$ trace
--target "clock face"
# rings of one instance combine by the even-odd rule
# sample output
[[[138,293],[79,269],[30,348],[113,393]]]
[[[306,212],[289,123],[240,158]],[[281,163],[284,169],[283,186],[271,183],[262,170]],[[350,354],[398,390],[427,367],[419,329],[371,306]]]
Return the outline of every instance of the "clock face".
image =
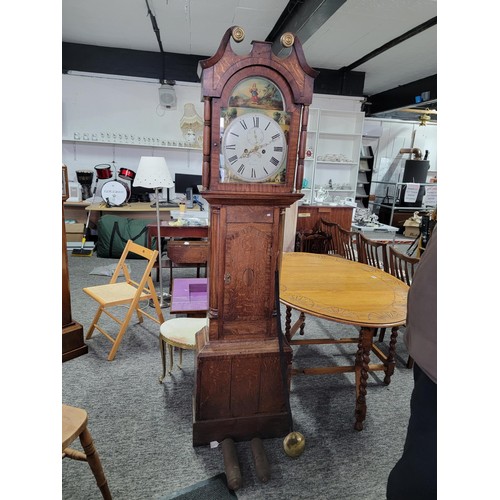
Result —
[[[236,182],[240,181],[251,182],[280,182],[279,175],[284,165],[286,158],[287,144],[285,135],[280,125],[272,118],[264,113],[252,111],[235,117],[225,129],[222,144],[222,153],[225,170],[229,175],[225,182]]]

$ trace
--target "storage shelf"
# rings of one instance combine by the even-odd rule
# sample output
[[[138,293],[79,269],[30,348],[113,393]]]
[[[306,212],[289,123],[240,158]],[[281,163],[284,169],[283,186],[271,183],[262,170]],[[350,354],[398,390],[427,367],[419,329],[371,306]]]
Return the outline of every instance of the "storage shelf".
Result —
[[[353,192],[356,190],[354,189],[337,189],[323,188],[328,192]],[[313,189],[311,188],[303,188],[302,191],[312,191]],[[321,188],[314,188],[315,191]]]
[[[327,164],[333,165],[352,166],[358,164],[355,162],[345,162],[337,161],[339,162],[333,161],[316,160],[316,164],[325,165],[329,165]]]
[[[331,138],[335,138],[346,139],[357,140],[360,136],[359,134],[349,133],[348,134],[344,133],[324,132],[323,131],[318,133],[320,137]]]
[[[62,141],[64,143],[69,143],[82,144],[93,145],[116,146],[145,147],[151,147],[169,149],[178,149],[183,150],[202,151],[202,147],[182,146],[177,146],[162,144],[139,143],[135,142],[133,143],[115,142],[83,140],[67,139],[63,138]]]
[[[331,197],[354,198],[359,166],[359,155],[365,114],[360,109],[359,99],[347,97],[337,100],[334,105],[342,109],[328,109],[310,108],[307,135],[307,146],[314,155],[306,159],[304,163],[306,171],[305,176],[310,186],[345,186],[350,186],[350,189],[329,189],[324,187]],[[317,187],[302,189],[305,194],[304,203],[313,204]],[[349,100],[349,109],[345,109],[346,105],[345,100]]]

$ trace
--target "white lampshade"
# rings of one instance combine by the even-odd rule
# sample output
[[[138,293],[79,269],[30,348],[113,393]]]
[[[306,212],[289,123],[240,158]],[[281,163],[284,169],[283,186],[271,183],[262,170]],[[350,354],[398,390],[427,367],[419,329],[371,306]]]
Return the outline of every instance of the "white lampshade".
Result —
[[[170,188],[174,186],[174,183],[164,157],[152,157],[142,156],[140,160],[137,172],[132,184],[132,186],[150,188]]]

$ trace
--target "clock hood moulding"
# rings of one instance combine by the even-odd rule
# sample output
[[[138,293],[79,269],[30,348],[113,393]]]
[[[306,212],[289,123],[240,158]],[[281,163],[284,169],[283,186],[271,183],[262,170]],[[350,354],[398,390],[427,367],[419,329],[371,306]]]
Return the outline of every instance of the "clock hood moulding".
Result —
[[[215,55],[207,59],[200,61],[199,66],[205,75],[202,81],[202,96],[220,97],[225,84],[232,75],[244,68],[251,66],[262,66],[274,69],[278,67],[280,71],[291,87],[295,103],[310,105],[312,100],[314,80],[320,73],[310,67],[306,61],[302,46],[298,38],[294,37],[289,55],[283,58],[277,56],[272,53],[272,42],[252,41],[252,51],[247,56],[234,54],[230,42],[232,34],[242,29],[234,26],[226,31]],[[303,75],[298,73],[297,68],[302,69]],[[235,64],[226,64],[233,59]]]

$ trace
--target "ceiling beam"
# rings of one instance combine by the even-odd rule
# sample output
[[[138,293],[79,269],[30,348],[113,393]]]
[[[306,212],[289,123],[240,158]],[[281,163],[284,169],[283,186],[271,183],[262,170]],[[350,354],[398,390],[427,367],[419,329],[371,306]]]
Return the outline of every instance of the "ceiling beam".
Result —
[[[437,100],[437,75],[434,75],[403,85],[397,87],[393,89],[369,96],[369,104],[365,105],[367,116],[382,112],[410,106],[415,104],[415,97],[420,96],[423,92],[430,91],[430,96],[429,100]]]
[[[347,0],[290,0],[283,12],[268,36],[265,40],[273,43],[272,50],[277,56],[288,51],[280,45],[280,38],[283,33],[290,32],[294,34],[300,41],[303,45],[346,1]]]
[[[382,53],[411,38],[437,24],[437,17],[435,17],[421,24],[401,35],[386,43],[349,65],[340,69],[347,72],[374,58]]]
[[[167,52],[163,53],[114,48],[63,42],[62,47],[62,70],[64,74],[71,70],[86,72],[158,79],[159,83],[162,79],[189,82],[200,82],[197,71],[199,61],[206,58],[206,56],[196,55],[187,55]],[[347,76],[336,70],[320,69],[320,74],[316,79],[314,85],[314,93],[359,96],[363,95],[364,73],[360,72],[350,72]]]

